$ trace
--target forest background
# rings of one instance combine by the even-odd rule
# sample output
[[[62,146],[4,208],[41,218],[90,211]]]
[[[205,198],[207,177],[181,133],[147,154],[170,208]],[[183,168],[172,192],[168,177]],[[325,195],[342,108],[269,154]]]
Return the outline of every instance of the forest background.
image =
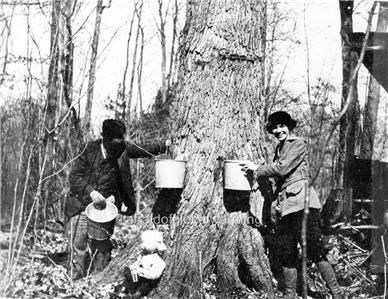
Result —
[[[0,1],[1,42],[0,47],[1,66],[0,87],[0,215],[1,231],[10,232],[7,255],[2,261],[8,287],[18,288],[13,283],[25,237],[31,229],[35,230],[32,243],[36,241],[38,229],[46,230],[47,226],[61,227],[64,222],[63,201],[68,191],[68,177],[71,165],[87,141],[99,137],[102,120],[109,117],[123,119],[129,129],[128,138],[138,142],[164,139],[178,134],[171,129],[175,105],[176,88],[184,78],[179,77],[182,35],[186,14],[186,1],[171,0],[167,1],[157,0],[118,1],[114,0],[18,1]],[[309,141],[311,173],[319,172],[315,185],[323,201],[341,188],[342,178],[338,172],[340,137],[338,127],[330,140],[322,157],[321,149],[331,129],[330,123],[338,117],[341,109],[342,87],[341,28],[338,1],[285,1],[268,0],[267,46],[266,59],[267,97],[264,116],[279,109],[290,111],[299,123],[296,133],[307,137]],[[139,212],[144,216],[152,209],[157,191],[154,187],[153,161],[140,160],[132,164]],[[387,128],[388,105],[385,89],[379,88],[380,98],[372,158],[388,162]],[[368,97],[370,78],[367,70],[361,66],[358,76],[359,129],[356,133],[355,155],[360,154],[364,107]],[[355,1],[353,31],[365,32],[372,1]],[[267,139],[265,158],[269,159],[273,150],[273,140]],[[377,26],[377,17],[372,20],[372,29]]]

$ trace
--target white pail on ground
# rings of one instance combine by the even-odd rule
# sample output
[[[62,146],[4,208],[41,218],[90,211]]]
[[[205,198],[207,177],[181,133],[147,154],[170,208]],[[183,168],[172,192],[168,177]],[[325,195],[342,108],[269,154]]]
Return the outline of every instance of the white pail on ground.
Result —
[[[251,185],[250,181],[241,168],[242,168],[242,163],[246,162],[247,161],[239,160],[225,160],[224,163],[224,188],[226,189],[246,191],[250,191],[251,189]]]
[[[186,161],[180,160],[170,160],[166,159],[164,160],[155,160],[155,179],[157,188],[183,188],[185,173]]]

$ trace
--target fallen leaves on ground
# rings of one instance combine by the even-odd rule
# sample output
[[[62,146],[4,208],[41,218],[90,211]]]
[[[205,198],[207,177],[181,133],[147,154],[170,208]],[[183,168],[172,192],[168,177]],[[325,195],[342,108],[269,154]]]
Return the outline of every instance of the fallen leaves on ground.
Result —
[[[3,286],[3,291],[0,295],[9,298],[94,298],[109,299],[116,285],[110,284],[96,286],[92,276],[75,282],[71,281],[67,275],[65,267],[67,256],[67,241],[64,230],[52,232],[42,229],[29,232],[25,237],[22,253],[23,258],[16,267],[11,282],[8,286]],[[384,272],[371,270],[371,253],[376,248],[364,248],[365,233],[361,234],[352,230],[339,230],[327,237],[326,242],[331,249],[327,256],[335,269],[339,283],[345,291],[348,298],[368,298],[381,296],[384,289]],[[132,223],[126,223],[124,219],[120,219],[117,224],[112,239],[115,248],[112,252],[113,256],[120,249],[125,248],[128,243],[138,232],[139,226]],[[314,264],[309,264],[308,277],[308,286],[312,298],[324,298],[330,294],[323,281],[317,268]],[[212,299],[217,297],[218,293],[216,276],[214,274],[204,281],[204,298]],[[268,298],[265,294],[253,291],[249,292],[236,290],[236,296],[243,296],[240,298]],[[282,291],[276,289],[276,298],[282,298]],[[1,273],[4,278],[5,267]],[[7,238],[2,235],[2,239]]]

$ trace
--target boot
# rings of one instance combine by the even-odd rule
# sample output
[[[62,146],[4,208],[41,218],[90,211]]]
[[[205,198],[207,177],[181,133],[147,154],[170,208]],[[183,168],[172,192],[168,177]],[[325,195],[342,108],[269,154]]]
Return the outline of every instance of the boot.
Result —
[[[317,263],[317,264],[322,276],[326,283],[333,297],[333,299],[339,299],[344,298],[342,294],[341,290],[338,284],[335,273],[330,263],[326,261],[321,261]]]
[[[285,287],[284,294],[284,298],[287,299],[293,299],[297,298],[296,294],[297,278],[297,269],[295,268],[291,268],[283,267],[283,272]]]

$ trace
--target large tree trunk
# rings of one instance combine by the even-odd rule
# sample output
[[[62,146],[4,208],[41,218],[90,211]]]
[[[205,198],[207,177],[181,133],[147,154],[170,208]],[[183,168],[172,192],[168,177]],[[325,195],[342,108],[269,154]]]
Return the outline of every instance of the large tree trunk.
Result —
[[[261,235],[251,222],[263,220],[264,194],[271,194],[266,180],[253,186],[254,192],[224,190],[223,185],[223,159],[246,159],[253,160],[263,156],[264,122],[263,73],[265,32],[266,10],[266,1],[225,0],[221,1],[195,0],[188,3],[186,24],[181,52],[181,67],[179,71],[180,86],[176,104],[177,114],[175,121],[179,144],[175,150],[176,158],[187,160],[185,186],[181,194],[176,213],[170,224],[170,233],[165,238],[169,249],[165,258],[167,267],[158,286],[150,296],[154,298],[201,298],[204,294],[204,285],[215,275],[220,298],[244,298],[244,294],[253,289],[267,294],[269,298],[274,298],[272,275]],[[133,243],[127,252],[120,253],[104,272],[98,275],[97,280],[102,281],[103,277],[117,278],[125,265],[129,265],[136,254],[136,247]],[[173,191],[167,194],[169,201],[173,201]]]
[[[231,297],[234,291],[246,291],[248,287],[265,291],[271,298],[273,294],[269,264],[264,251],[262,238],[258,230],[247,223],[251,212],[261,220],[261,210],[264,200],[259,191],[253,192],[249,195],[239,192],[231,192],[223,189],[223,159],[248,159],[257,158],[263,151],[258,147],[246,146],[248,141],[253,140],[253,144],[260,144],[263,139],[264,131],[262,126],[263,120],[262,108],[264,100],[261,96],[264,57],[261,52],[265,37],[260,29],[264,27],[265,15],[265,1],[212,1],[198,0],[189,2],[182,53],[182,64],[180,72],[181,84],[178,99],[178,118],[176,123],[180,138],[178,158],[187,159],[187,170],[186,183],[176,217],[176,221],[172,221],[171,237],[173,241],[167,262],[168,266],[157,291],[156,297],[189,298],[199,298],[203,291],[203,284],[214,271],[217,278],[217,286],[221,292],[223,298]]]

